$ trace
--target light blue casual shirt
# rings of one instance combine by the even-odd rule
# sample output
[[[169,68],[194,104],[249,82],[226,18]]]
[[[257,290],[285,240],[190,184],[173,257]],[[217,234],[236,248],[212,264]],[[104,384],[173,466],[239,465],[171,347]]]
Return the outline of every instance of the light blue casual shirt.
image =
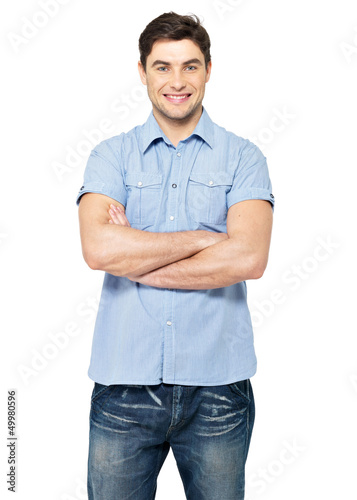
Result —
[[[133,384],[150,385],[162,383],[210,386],[227,384],[252,377],[257,372],[251,319],[247,303],[247,290],[245,281],[226,287],[198,290],[157,288],[105,273],[101,297],[94,330],[91,358],[88,374],[91,379],[104,385],[119,384]],[[217,232],[226,232],[227,211],[233,204],[249,199],[269,200],[274,211],[274,198],[265,157],[257,146],[212,122],[204,108],[200,119],[193,133],[175,147],[160,128],[152,112],[145,124],[103,141],[92,150],[84,174],[84,181],[77,197],[77,205],[83,193],[92,192],[106,195],[125,205],[127,218],[133,228],[153,232],[171,232],[202,229]]]

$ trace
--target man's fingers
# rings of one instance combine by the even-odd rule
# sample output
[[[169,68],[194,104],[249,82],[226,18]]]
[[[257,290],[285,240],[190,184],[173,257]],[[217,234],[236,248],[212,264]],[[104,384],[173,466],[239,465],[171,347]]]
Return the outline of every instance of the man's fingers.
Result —
[[[123,221],[124,221],[124,225],[128,226],[129,228],[130,226],[130,224],[125,214],[125,213],[122,212],[120,215]]]
[[[117,216],[121,224],[127,226],[127,227],[131,227],[129,222],[126,216],[124,211],[121,207],[117,206],[111,205]]]
[[[110,206],[109,213],[113,222],[116,224],[122,225],[130,227],[130,224],[125,214],[122,209],[111,204]]]
[[[121,222],[119,218],[119,215],[112,209],[109,210],[109,214],[111,217],[112,221],[116,224],[121,224]]]
[[[111,217],[112,222],[116,224],[122,225],[122,221],[120,219],[120,212],[113,206],[115,205],[111,205],[109,211],[108,209],[109,214]]]

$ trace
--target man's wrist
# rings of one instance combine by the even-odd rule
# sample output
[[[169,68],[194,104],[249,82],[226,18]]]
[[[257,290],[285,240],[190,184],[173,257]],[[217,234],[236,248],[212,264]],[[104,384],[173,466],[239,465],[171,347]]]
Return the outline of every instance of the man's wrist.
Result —
[[[204,246],[202,250],[207,247],[228,239],[228,237],[227,233],[221,232],[223,233],[219,233],[211,231],[203,231],[204,235],[203,242],[204,240]]]

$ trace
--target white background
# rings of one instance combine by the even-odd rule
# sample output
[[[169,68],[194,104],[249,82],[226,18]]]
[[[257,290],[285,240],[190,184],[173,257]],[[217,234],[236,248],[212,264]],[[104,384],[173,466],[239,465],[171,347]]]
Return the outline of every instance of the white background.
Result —
[[[76,199],[91,145],[85,135],[92,137],[92,144],[145,122],[152,107],[137,72],[139,34],[154,17],[168,11],[199,14],[211,37],[213,70],[203,103],[213,121],[260,146],[267,158],[276,202],[269,265],[262,279],[248,282],[249,303],[254,323],[258,370],[252,381],[255,394],[257,414],[247,466],[247,500],[356,499],[356,421],[357,389],[355,261],[356,249],[356,173],[357,6],[355,0],[321,1],[251,0],[130,2],[81,0],[16,1],[1,4],[1,140],[0,252],[1,270],[1,351],[0,494],[12,498],[7,489],[7,389],[17,388],[17,500],[85,500],[89,402],[93,383],[87,376],[95,314],[103,273],[91,271],[83,261],[79,237]],[[171,450],[158,478],[157,500],[186,498]],[[53,6],[51,16],[45,15],[45,4]],[[273,117],[284,114],[284,121]],[[56,348],[55,339],[63,345]]]

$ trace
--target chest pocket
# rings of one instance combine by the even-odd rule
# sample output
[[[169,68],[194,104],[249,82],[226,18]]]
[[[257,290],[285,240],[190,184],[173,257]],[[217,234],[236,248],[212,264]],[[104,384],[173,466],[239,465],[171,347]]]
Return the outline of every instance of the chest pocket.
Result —
[[[161,196],[162,174],[137,172],[131,172],[126,175],[125,182],[127,193],[126,215],[131,225],[141,226],[141,229],[155,224],[158,214]]]
[[[192,172],[190,176],[187,195],[188,209],[191,217],[194,221],[202,223],[218,224],[222,224],[226,223],[227,207],[226,195],[231,188],[233,180],[233,175],[226,172],[196,173]]]

